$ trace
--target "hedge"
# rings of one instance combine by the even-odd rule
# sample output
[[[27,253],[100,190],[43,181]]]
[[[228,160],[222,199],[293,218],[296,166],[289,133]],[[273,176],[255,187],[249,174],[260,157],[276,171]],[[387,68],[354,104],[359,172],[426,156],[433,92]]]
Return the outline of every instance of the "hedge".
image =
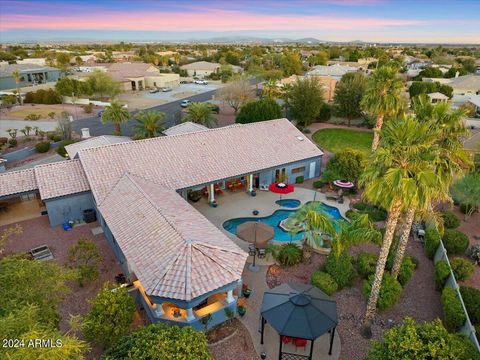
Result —
[[[47,153],[50,148],[50,142],[48,141],[43,141],[45,142],[40,142],[35,145],[35,148],[38,153]]]
[[[380,290],[379,296],[377,301],[377,305],[378,309],[382,311],[391,308],[398,300],[401,294],[402,287],[398,280],[394,279],[389,273],[384,273]],[[374,275],[371,275],[368,280],[364,282],[363,288],[364,296],[369,297],[371,289],[372,284],[374,279]]]
[[[448,277],[450,274],[450,267],[447,261],[448,260],[439,260],[435,265],[435,282],[437,290],[442,290]]]
[[[60,156],[65,157],[67,156],[66,149],[65,151],[65,146],[69,145],[75,142],[75,140],[64,140],[60,142],[58,148],[57,146],[56,151]]]
[[[475,268],[474,264],[470,261],[466,259],[459,257],[455,257],[449,260],[456,280],[459,281],[464,281],[469,279],[475,270]]]
[[[416,262],[414,258],[410,256],[406,256],[403,260],[400,269],[398,276],[398,280],[403,287],[410,280],[414,273],[417,266]]]
[[[444,318],[445,326],[449,332],[455,332],[459,330],[464,324],[466,320],[465,314],[459,298],[458,298],[456,290],[447,286],[442,292],[441,301]]]
[[[450,229],[455,229],[459,227],[461,223],[461,221],[453,212],[449,211],[442,213],[442,216],[444,223],[445,228]]]
[[[334,253],[330,253],[326,260],[325,265],[325,271],[330,274],[337,284],[339,289],[351,285],[354,277],[354,268],[352,258],[350,254],[345,251],[337,258]]]
[[[469,240],[468,236],[461,232],[457,230],[451,229],[446,229],[442,238],[444,245],[446,250],[449,255],[455,255],[464,254],[467,249],[469,244]]]
[[[358,255],[357,260],[357,271],[362,278],[367,279],[372,275],[375,273],[376,265],[378,257],[374,254],[366,252],[363,252]]]
[[[338,285],[332,277],[331,275],[325,272],[319,271],[315,271],[317,272],[314,272],[311,278],[311,283],[318,288],[324,292],[328,295],[332,295],[333,294],[337,291],[338,287]]]
[[[475,325],[480,325],[480,290],[475,288],[464,286],[460,286],[460,291],[471,322]],[[480,337],[480,332],[476,334]]]
[[[440,244],[441,236],[439,232],[434,228],[428,228],[425,232],[425,247],[424,249],[426,254],[429,259],[433,259],[436,252]]]

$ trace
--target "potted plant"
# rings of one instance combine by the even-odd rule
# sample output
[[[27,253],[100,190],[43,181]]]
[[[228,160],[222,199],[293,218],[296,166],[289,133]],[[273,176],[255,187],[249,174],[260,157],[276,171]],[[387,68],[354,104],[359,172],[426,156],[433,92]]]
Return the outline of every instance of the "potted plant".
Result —
[[[214,208],[216,208],[218,205],[216,201],[214,201],[210,203],[210,206]]]
[[[257,195],[256,191],[254,190],[251,191],[251,196],[254,197]]]
[[[245,315],[246,311],[246,307],[243,305],[238,305],[237,310],[238,314],[242,317]]]
[[[248,299],[251,294],[252,290],[248,288],[248,284],[243,284],[242,288],[243,296]]]

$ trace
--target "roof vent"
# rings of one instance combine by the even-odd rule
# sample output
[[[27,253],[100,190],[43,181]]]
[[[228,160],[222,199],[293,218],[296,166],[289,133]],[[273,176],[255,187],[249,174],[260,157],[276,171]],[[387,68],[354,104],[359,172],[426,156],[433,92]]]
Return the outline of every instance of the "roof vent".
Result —
[[[304,141],[304,137],[300,136],[296,136],[296,138],[300,141]]]

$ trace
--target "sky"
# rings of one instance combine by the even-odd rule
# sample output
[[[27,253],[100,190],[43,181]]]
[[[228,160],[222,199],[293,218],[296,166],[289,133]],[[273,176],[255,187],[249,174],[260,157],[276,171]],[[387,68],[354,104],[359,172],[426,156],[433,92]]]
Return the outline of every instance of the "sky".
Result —
[[[165,41],[202,39],[229,36],[300,39],[308,36],[328,41],[347,41],[360,40],[370,42],[456,43],[480,44],[480,0],[275,0],[131,0],[29,0],[0,0],[0,42],[44,41]]]

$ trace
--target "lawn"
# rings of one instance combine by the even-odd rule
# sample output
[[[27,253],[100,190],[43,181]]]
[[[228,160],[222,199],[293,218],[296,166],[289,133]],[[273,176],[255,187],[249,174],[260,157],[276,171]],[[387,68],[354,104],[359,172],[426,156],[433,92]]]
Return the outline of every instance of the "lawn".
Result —
[[[364,152],[366,155],[370,152],[373,135],[371,132],[360,131],[349,129],[336,129],[332,128],[330,129],[321,129],[313,134],[313,139],[320,147],[332,152],[336,153],[347,148],[352,148]]]

